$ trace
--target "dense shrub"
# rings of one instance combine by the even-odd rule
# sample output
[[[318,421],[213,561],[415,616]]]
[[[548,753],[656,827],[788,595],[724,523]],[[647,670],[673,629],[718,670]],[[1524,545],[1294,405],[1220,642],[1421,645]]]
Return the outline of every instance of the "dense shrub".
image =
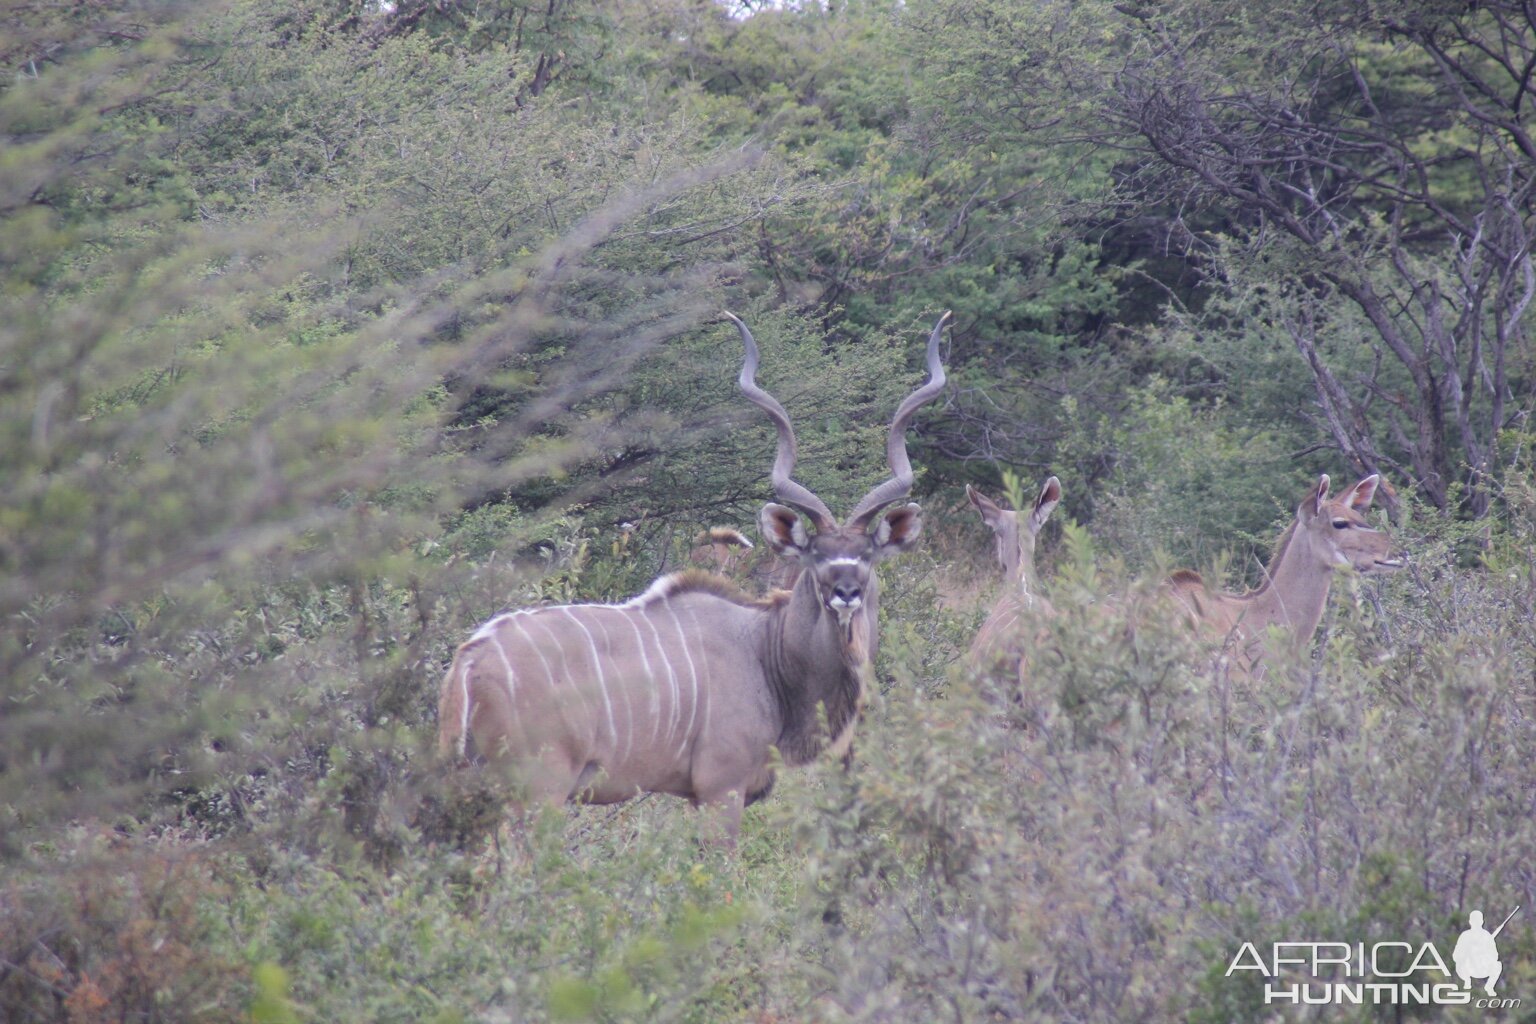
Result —
[[[114,1021],[243,1021],[251,981],[237,950],[227,942],[214,911],[231,897],[231,889],[218,880],[214,859],[186,849],[141,850],[118,835],[76,832],[51,857],[59,871],[9,880],[0,893],[0,916],[7,922],[0,952],[0,1006],[8,1020],[58,1021],[73,1024]]]
[[[298,799],[249,800],[238,841],[200,842],[188,831],[89,839],[31,851],[36,869],[7,886],[4,1007],[16,1019],[213,1019],[259,1003],[318,1018],[388,1020],[976,1020],[1270,1019],[1256,984],[1224,973],[1241,943],[1306,938],[1433,941],[1446,951],[1472,908],[1511,908],[1536,894],[1528,800],[1532,653],[1527,631],[1530,567],[1491,574],[1457,568],[1454,543],[1425,537],[1417,570],[1383,582],[1340,579],[1318,655],[1257,682],[1227,676],[1159,602],[1155,582],[1105,574],[1083,535],[1071,530],[1061,572],[1048,582],[1058,615],[1034,624],[1026,673],[976,679],[952,664],[963,632],[929,598],[933,568],[921,555],[886,568],[891,624],[880,686],[860,728],[854,761],[785,773],[772,799],[750,810],[734,856],[701,845],[698,817],[682,803],[657,796],[617,807],[548,812],[494,840],[504,796],[468,774],[428,772],[408,744],[380,763],[355,743],[332,748],[313,782],[288,781]],[[1524,927],[1501,936],[1506,991],[1517,995],[1536,979],[1536,945]],[[1424,609],[1455,606],[1460,628],[1448,630]]]

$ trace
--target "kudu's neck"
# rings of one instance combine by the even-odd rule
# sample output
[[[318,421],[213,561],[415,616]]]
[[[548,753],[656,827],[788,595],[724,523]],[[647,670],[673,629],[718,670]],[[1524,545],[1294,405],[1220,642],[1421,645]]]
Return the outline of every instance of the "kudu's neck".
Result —
[[[872,660],[878,599],[873,576],[862,604],[845,627],[823,603],[811,570],[803,572],[787,600],[769,622],[764,663],[781,719],[781,730],[777,745],[786,763],[801,764],[816,756],[831,738],[834,742],[848,733],[863,696],[863,672]],[[825,705],[825,724],[818,719],[818,707]]]
[[[1294,522],[1277,546],[1277,552],[1267,568],[1264,584],[1248,598],[1249,608],[1243,619],[1245,630],[1250,636],[1259,634],[1272,625],[1281,625],[1291,632],[1291,648],[1300,651],[1309,643],[1321,620],[1325,608],[1333,571],[1312,549],[1298,522]]]
[[[1020,542],[1015,547],[1013,557],[1013,565],[1008,568],[1008,583],[1014,594],[1027,603],[1031,603],[1037,590],[1033,561],[1034,552],[1032,547],[1027,548]]]

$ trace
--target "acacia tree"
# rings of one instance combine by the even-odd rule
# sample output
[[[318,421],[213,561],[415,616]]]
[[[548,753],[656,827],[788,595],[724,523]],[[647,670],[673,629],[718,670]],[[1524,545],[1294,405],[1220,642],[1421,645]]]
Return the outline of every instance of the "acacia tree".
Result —
[[[1536,153],[1529,125],[1536,30],[1530,5],[1512,2],[1454,6],[1333,4],[1306,18],[1287,4],[1254,17],[1216,4],[1127,6],[1128,52],[1107,94],[1106,121],[1146,163],[1132,178],[1137,186],[1193,205],[1224,204],[1238,217],[1253,244],[1276,232],[1298,252],[1281,284],[1291,300],[1271,307],[1312,374],[1324,426],[1334,442],[1362,471],[1401,464],[1436,507],[1449,505],[1455,480],[1466,482],[1466,510],[1479,517],[1490,507],[1490,480],[1500,469],[1499,433],[1529,416],[1530,328],[1524,316],[1536,292],[1530,245],[1536,228]],[[1335,299],[1342,299],[1369,323],[1370,368],[1348,376],[1319,337],[1336,320]],[[1264,39],[1261,50],[1215,42]],[[1192,246],[1208,242],[1189,231]]]

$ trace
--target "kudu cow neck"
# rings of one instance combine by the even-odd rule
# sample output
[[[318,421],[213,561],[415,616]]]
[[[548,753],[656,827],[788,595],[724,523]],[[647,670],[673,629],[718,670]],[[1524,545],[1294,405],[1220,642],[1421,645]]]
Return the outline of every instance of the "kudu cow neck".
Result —
[[[1381,478],[1374,473],[1359,481],[1339,498],[1329,498],[1330,478],[1323,474],[1297,508],[1296,515],[1278,541],[1261,585],[1249,593],[1238,595],[1208,588],[1198,573],[1182,569],[1170,576],[1169,587],[1196,625],[1226,637],[1239,672],[1258,672],[1265,655],[1264,637],[1272,625],[1284,629],[1286,651],[1294,657],[1306,651],[1321,620],[1335,569],[1348,568],[1363,574],[1385,573],[1401,568],[1401,560],[1393,556],[1391,535],[1370,527],[1364,514],[1370,507]]]
[[[794,433],[783,406],[755,383],[759,354],[750,330],[733,315],[746,355],[738,383],[744,395],[771,417],[779,436],[771,483],[781,504],[769,503],[759,514],[764,537],[777,554],[804,567],[793,589],[756,600],[721,578],[694,569],[660,578],[643,594],[623,604],[543,607],[504,614],[483,625],[458,651],[441,687],[439,746],[445,756],[463,757],[472,751],[515,767],[533,800],[622,801],[643,792],[671,793],[720,810],[727,839],[734,843],[743,806],[767,794],[772,782],[772,748],[790,765],[804,764],[824,749],[847,750],[875,650],[878,596],[875,563],[915,545],[922,526],[919,506],[902,502],[914,483],[904,433],[915,412],[942,391],[946,377],[938,353],[946,312],[931,331],[925,358],[930,379],[900,403],[890,428],[886,452],[892,476],[867,494],[841,526],[818,496],[791,478],[797,452]]]
[[[992,611],[975,638],[968,654],[968,661],[977,668],[989,668],[1005,657],[1012,661],[1021,658],[1027,638],[1018,635],[1020,618],[1032,614],[1050,614],[1052,609],[1048,601],[1040,595],[1034,567],[1035,548],[1039,532],[1061,499],[1061,486],[1057,477],[1051,475],[1044,483],[1028,513],[1004,509],[971,485],[966,486],[966,497],[995,536],[997,558],[1004,574],[1004,586]]]

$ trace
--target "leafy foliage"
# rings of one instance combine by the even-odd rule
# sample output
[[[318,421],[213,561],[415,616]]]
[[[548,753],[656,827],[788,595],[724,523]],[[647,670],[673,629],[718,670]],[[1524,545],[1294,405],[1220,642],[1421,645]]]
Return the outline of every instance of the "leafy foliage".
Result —
[[[10,4],[0,39],[0,864],[0,1017],[19,1020],[980,1020],[1267,1019],[1259,994],[1224,972],[1238,944],[1304,936],[1449,942],[1470,908],[1533,905],[1530,757],[1536,587],[1528,310],[1530,162],[1517,163],[1528,103],[1457,94],[1446,82],[1505,82],[1533,40],[1511,5],[1296,5],[908,3],[721,4],[699,0],[466,4],[224,0],[211,4]],[[910,437],[927,524],[922,550],[882,567],[882,657],[851,761],[784,774],[772,799],[751,809],[735,856],[701,844],[699,819],[674,800],[549,811],[508,829],[504,780],[440,766],[429,753],[438,678],[468,629],[508,606],[627,597],[681,562],[701,525],[749,526],[765,497],[772,431],[733,391],[740,352],[720,308],[746,317],[763,347],[762,381],[787,404],[801,441],[797,476],[840,511],[879,479],[889,413],[920,373],[919,342],[941,309],[957,312],[945,355],[954,383]],[[1413,561],[1391,582],[1341,578],[1315,655],[1256,684],[1237,679],[1163,607],[1158,581],[1172,559],[1245,579],[1309,480],[1360,462],[1399,468],[1393,529]],[[1024,673],[972,676],[959,668],[996,576],[982,527],[957,499],[965,480],[1023,480],[1022,500],[1048,471],[1062,477],[1066,504],[1038,559],[1056,617],[1029,622]],[[1536,980],[1527,928],[1500,938],[1511,993]],[[1206,164],[1156,146],[1177,125],[1227,132],[1231,152],[1186,137]],[[1264,169],[1291,191],[1249,197],[1223,160]],[[1135,98],[1168,100],[1155,124],[1133,120]],[[1398,360],[1391,330],[1423,356]]]

